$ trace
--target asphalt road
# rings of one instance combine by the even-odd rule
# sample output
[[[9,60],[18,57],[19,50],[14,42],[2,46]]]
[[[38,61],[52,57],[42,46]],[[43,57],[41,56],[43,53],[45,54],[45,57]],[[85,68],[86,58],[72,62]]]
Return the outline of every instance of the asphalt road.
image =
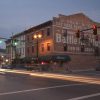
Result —
[[[100,85],[92,84],[83,83],[70,81],[54,79],[45,78],[41,77],[42,78],[28,75],[14,74],[1,74],[0,77],[0,100],[100,100]]]
[[[88,70],[90,71],[85,71],[73,72],[73,74],[81,75],[93,77],[97,77],[98,78],[99,77],[100,79],[100,71]]]

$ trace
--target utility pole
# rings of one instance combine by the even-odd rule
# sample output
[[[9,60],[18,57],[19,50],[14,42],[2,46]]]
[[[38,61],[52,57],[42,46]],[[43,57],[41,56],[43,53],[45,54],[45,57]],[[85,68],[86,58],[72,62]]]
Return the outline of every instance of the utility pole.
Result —
[[[11,61],[13,61],[13,34],[12,32],[11,41]]]

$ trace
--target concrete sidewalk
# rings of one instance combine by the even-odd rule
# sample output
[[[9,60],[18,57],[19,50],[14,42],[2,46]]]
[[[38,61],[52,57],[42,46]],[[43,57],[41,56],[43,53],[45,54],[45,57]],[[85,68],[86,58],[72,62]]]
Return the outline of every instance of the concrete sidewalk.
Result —
[[[77,74],[72,72],[68,73],[56,73],[52,72],[54,73],[48,72],[50,73],[46,72],[42,72],[32,71],[18,70],[3,69],[0,69],[0,73],[3,74],[12,74],[10,73],[14,74],[15,73],[16,74],[27,75],[39,77],[51,78],[56,79],[67,80],[71,81],[82,82],[92,84],[99,84],[100,86],[100,77],[94,77],[82,74]]]

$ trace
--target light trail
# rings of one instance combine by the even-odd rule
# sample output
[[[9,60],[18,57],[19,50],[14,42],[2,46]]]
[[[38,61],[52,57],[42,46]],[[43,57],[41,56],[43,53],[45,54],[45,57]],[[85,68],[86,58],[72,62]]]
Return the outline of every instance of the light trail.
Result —
[[[31,76],[42,77],[56,79],[67,80],[71,81],[82,82],[92,84],[99,84],[100,86],[100,79],[98,78],[94,78],[83,76],[67,75],[66,73],[66,75],[56,74],[47,73],[41,72],[37,72],[27,71],[13,70],[4,69],[0,69],[0,72],[6,72],[19,74],[30,75]]]

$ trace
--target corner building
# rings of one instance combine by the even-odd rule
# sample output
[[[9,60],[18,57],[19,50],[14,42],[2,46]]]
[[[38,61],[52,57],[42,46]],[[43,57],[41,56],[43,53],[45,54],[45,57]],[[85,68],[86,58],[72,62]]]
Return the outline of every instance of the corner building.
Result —
[[[97,57],[94,55],[96,52],[95,48],[100,48],[100,38],[99,34],[100,30],[98,29],[98,40],[96,40],[96,38],[97,36],[93,35],[93,30],[88,30],[80,33],[80,37],[78,39],[75,34],[78,29],[81,30],[83,30],[91,28],[94,24],[98,26],[100,25],[100,24],[93,21],[85,15],[83,13],[79,13],[77,14],[70,15],[68,16],[59,14],[59,16],[57,17],[53,17],[53,19],[44,23],[41,24],[33,27],[27,30],[26,31],[27,35],[26,33],[26,57],[29,57],[34,60],[34,57],[36,57],[38,52],[38,58],[42,61],[54,64],[58,63],[57,64],[58,67],[62,66],[67,67],[68,67],[72,70],[76,70],[91,69],[96,67],[98,63]],[[42,38],[40,39],[38,39],[38,51],[37,50],[37,40],[33,38],[34,33],[35,34],[42,34]]]
[[[19,52],[20,54],[21,59],[27,60],[30,64],[34,64],[38,56],[38,61],[41,63],[49,63],[53,68],[53,65],[55,69],[64,69],[70,68],[70,70],[82,70],[95,68],[98,64],[98,59],[100,56],[100,30],[98,27],[97,31],[97,35],[95,35],[94,36],[92,27],[95,23],[96,26],[100,26],[100,23],[95,22],[82,13],[78,13],[78,14],[69,15],[69,16],[59,14],[59,16],[57,17],[53,17],[53,19],[38,25],[28,29],[22,32],[17,35],[17,34],[12,38],[21,39],[22,42],[22,39],[20,38],[24,37],[24,46],[19,39],[20,45],[21,46],[16,46],[16,52]],[[76,38],[76,34],[77,30],[85,30],[87,31],[80,32],[80,36]],[[38,35],[36,34],[41,34],[42,36],[42,38],[38,38],[38,40],[34,38],[34,35]],[[11,50],[9,55],[14,56],[14,52],[12,51]],[[86,30],[86,29],[90,29],[91,27],[91,30]],[[9,51],[10,49],[11,45],[10,47],[9,45]],[[12,58],[14,59],[14,57],[9,57]]]

